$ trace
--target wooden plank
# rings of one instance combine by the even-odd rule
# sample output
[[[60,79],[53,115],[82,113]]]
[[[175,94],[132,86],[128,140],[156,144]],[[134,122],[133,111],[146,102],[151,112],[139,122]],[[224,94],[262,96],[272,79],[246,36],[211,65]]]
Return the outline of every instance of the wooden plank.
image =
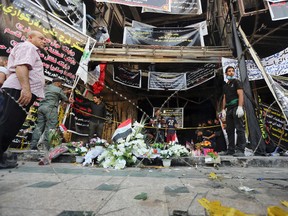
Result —
[[[91,57],[91,61],[103,62],[107,63],[108,62],[121,62],[140,63],[221,63],[221,58],[217,57],[213,58],[189,58],[191,59],[185,58],[178,58],[158,57],[151,57],[139,56],[135,57],[131,56],[112,56],[96,55],[98,56],[93,56]]]
[[[232,58],[232,54],[231,50],[225,47],[164,47],[154,46],[134,45],[130,45],[116,44],[106,46],[102,44],[102,47],[98,47],[94,49],[91,56],[91,60],[95,61],[106,62],[138,62],[169,63],[221,63],[221,57],[228,57]]]

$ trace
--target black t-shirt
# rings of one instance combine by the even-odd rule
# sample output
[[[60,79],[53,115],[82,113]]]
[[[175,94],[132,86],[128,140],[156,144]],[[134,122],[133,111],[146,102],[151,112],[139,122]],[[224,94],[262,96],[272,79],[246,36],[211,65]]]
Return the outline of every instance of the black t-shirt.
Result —
[[[238,106],[238,102],[236,103],[230,104],[232,100],[238,99],[237,89],[243,89],[243,87],[241,81],[237,79],[233,79],[235,80],[232,80],[228,83],[225,84],[223,88],[223,93],[225,94],[226,98],[226,107],[229,108],[233,107]]]
[[[176,132],[175,127],[176,124],[178,124],[177,120],[175,118],[171,117],[170,117],[166,120],[167,128],[167,133],[170,134],[174,134]]]

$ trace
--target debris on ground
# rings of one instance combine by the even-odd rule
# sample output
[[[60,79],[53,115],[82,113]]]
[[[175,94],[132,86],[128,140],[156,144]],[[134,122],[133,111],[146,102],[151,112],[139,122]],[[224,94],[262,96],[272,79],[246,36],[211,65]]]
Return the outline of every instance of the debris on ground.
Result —
[[[234,208],[222,206],[220,201],[210,201],[204,198],[200,199],[197,201],[206,209],[210,216],[226,215],[237,216],[253,216],[255,215],[247,214],[246,214],[242,212],[241,211]]]
[[[250,192],[255,190],[246,186],[240,186],[237,188],[241,191]]]
[[[134,199],[139,200],[146,200],[148,198],[147,193],[143,192],[142,193],[135,196]]]

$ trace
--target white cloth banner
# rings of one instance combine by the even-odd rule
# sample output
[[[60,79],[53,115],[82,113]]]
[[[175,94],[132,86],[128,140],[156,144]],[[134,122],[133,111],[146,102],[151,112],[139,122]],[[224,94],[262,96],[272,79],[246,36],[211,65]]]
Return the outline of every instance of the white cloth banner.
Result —
[[[171,73],[153,72],[149,72],[148,77],[148,89],[157,90],[178,90],[183,89],[183,91],[186,87],[186,80],[185,73]]]
[[[120,4],[129,6],[140,7],[144,7],[152,9],[167,11],[171,12],[171,5],[170,1],[172,0],[97,0],[97,2],[101,2],[112,3]]]
[[[176,14],[182,14],[180,15],[186,14],[193,15],[197,14],[198,15],[202,14],[202,8],[201,1],[199,0],[171,0],[171,12],[163,10],[155,10],[143,7],[142,9],[142,13],[147,12],[159,13]]]
[[[202,36],[208,35],[207,21],[203,21],[187,26],[184,27],[187,28],[192,27],[196,28],[200,28],[199,29],[201,32]],[[130,27],[135,28],[141,28],[145,27],[150,28],[157,28],[154,26],[143,23],[133,20],[132,21],[132,26]]]
[[[286,49],[268,57],[262,59],[261,61],[266,70],[269,75],[279,76],[280,75],[288,74],[288,48],[286,48]],[[250,81],[263,79],[262,73],[261,72],[256,65],[253,60],[246,60],[245,62],[246,64],[248,76]],[[224,76],[225,74],[225,69],[229,66],[231,66],[235,68],[235,75],[238,79],[240,77],[239,73],[238,62],[236,59],[222,58],[222,64]],[[224,80],[227,81],[226,76],[225,77]]]

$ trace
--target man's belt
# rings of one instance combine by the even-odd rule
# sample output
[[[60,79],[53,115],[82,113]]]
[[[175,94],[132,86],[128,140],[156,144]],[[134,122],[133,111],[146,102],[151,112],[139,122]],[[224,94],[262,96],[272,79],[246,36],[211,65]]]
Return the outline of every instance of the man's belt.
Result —
[[[238,103],[238,98],[237,98],[235,99],[234,99],[230,101],[228,103],[227,102],[225,106],[226,108],[232,106],[239,104]]]

